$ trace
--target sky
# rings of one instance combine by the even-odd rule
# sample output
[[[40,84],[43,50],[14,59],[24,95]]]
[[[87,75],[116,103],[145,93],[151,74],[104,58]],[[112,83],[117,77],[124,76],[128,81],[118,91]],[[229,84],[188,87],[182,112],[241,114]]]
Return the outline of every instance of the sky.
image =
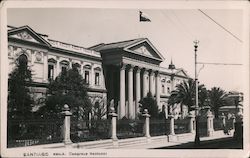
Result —
[[[220,26],[206,16],[200,11],[196,9],[191,9],[187,10],[181,9],[157,9],[153,10],[145,9],[141,10],[150,18],[151,22],[139,22],[139,9],[88,9],[84,8],[80,9],[68,9],[56,8],[58,9],[40,8],[32,9],[28,9],[8,9],[7,14],[7,21],[8,25],[19,27],[19,26],[28,25],[36,32],[48,35],[50,39],[57,40],[85,47],[89,47],[101,43],[108,43],[144,37],[148,38],[151,42],[164,57],[165,61],[161,63],[161,66],[166,67],[170,64],[171,59],[177,68],[183,68],[189,76],[194,78],[194,40],[199,40],[197,55],[198,62],[221,63],[230,63],[243,64],[240,66],[205,65],[201,70],[198,77],[199,81],[209,89],[214,86],[219,87],[227,91],[242,91],[244,86],[242,82],[244,78],[243,70],[244,66],[244,55],[242,48],[243,44],[242,39],[243,33],[242,29],[243,25],[242,10],[231,9],[229,10],[201,10],[218,23]],[[233,34],[236,38],[222,28],[222,26]],[[199,64],[198,69],[202,68]]]

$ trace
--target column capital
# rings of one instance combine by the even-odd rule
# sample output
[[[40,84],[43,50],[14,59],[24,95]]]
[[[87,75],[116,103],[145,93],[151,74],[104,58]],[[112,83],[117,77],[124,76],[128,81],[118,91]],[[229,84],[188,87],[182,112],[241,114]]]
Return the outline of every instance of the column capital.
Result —
[[[153,76],[154,72],[154,70],[150,69],[148,71],[150,76]]]
[[[121,63],[120,65],[120,69],[123,70],[125,70],[127,65],[128,64]]]
[[[130,64],[129,66],[128,64],[128,69],[129,71],[133,71],[133,70],[135,66]]]
[[[145,68],[143,68],[143,73],[144,75],[148,75],[149,73],[149,71]]]
[[[135,66],[135,69],[137,73],[140,73],[141,71],[141,67],[137,66]]]
[[[156,77],[159,77],[160,75],[159,71],[157,69],[155,72]]]

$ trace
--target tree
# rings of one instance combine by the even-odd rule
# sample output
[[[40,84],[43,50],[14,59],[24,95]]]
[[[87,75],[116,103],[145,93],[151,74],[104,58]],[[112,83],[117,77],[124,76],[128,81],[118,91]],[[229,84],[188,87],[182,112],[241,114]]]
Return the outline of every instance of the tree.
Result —
[[[225,102],[226,98],[226,92],[220,88],[218,87],[213,87],[212,89],[211,87],[211,91],[210,89],[208,93],[209,97],[209,100],[211,108],[211,109],[214,113],[215,114],[215,118],[218,118],[219,112],[219,108],[227,103]]]
[[[158,118],[159,116],[159,111],[158,106],[156,101],[153,97],[151,93],[149,92],[146,97],[145,97],[141,100],[138,102],[141,104],[140,109],[142,114],[145,108],[146,110],[147,108],[149,115],[151,115],[151,118]]]
[[[64,104],[68,104],[71,109],[72,113],[73,111],[73,116],[77,119],[86,119],[90,110],[92,105],[87,93],[87,86],[81,75],[80,75],[76,66],[72,66],[74,67],[71,69],[62,71],[59,75],[55,80],[51,80],[48,87],[48,96],[46,102],[46,106],[42,107],[39,111],[40,114],[45,115],[48,117],[59,117],[61,112],[64,105]]]
[[[13,118],[22,120],[30,117],[31,116],[31,112],[33,100],[31,96],[31,93],[29,87],[31,85],[32,81],[32,76],[31,71],[28,66],[28,60],[26,56],[27,55],[21,54],[23,55],[20,55],[16,63],[16,68],[9,74],[8,87],[8,118]]]
[[[195,93],[196,89],[195,82],[193,79],[189,79],[188,81],[184,81],[181,83],[176,85],[176,89],[172,91],[168,101],[169,106],[170,105],[179,104],[181,105],[181,109],[182,117],[184,117],[183,114],[183,105],[187,105],[188,107],[188,113],[191,109],[193,105],[194,107],[195,103]],[[207,93],[206,90],[205,86],[202,84],[198,86],[198,95],[200,106],[205,102],[207,96],[206,93]]]

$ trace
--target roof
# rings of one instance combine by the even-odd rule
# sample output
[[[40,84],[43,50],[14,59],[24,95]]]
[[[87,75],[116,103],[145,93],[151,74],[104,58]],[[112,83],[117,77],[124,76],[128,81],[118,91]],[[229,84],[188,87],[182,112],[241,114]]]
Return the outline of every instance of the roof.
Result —
[[[138,38],[136,39],[128,40],[105,44],[106,43],[102,43],[92,46],[93,47],[89,47],[89,49],[94,50],[100,52],[106,52],[114,50],[122,50],[128,52],[135,53],[133,54],[138,54],[155,59],[161,61],[163,61],[165,58],[163,56],[153,45],[147,38]],[[139,53],[130,49],[134,47],[134,46],[139,45],[143,43],[145,43],[144,42],[148,44],[151,49],[153,50],[156,56],[155,57],[146,55],[146,54]]]
[[[186,71],[182,68],[169,69],[164,67],[160,67],[160,72],[164,74],[165,73],[169,75],[173,74],[177,76],[186,78],[190,78]]]
[[[139,39],[135,39],[123,41],[111,43],[106,44],[102,43],[91,47],[88,49],[92,49],[96,51],[101,51],[105,50],[118,49],[126,48],[126,47],[137,43],[146,39],[147,38],[137,38]]]
[[[43,34],[35,32],[33,29],[26,25],[20,27],[8,26],[9,30],[8,31],[8,36],[13,38],[11,35],[14,35],[20,32],[25,31],[33,38],[34,38],[34,40],[30,42],[37,42],[40,44],[46,45],[48,48],[53,49],[58,49],[66,51],[72,51],[80,54],[89,56],[97,58],[95,57],[97,57],[99,61],[101,58],[100,53],[93,50],[87,49],[81,46],[79,46],[54,40],[50,39],[48,39],[48,35]],[[15,38],[17,37],[13,37]]]

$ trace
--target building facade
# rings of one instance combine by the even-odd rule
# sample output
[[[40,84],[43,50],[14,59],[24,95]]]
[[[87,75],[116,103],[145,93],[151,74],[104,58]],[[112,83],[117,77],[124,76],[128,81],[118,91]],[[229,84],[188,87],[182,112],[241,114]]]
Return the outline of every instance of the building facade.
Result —
[[[136,118],[139,108],[139,101],[150,92],[155,98],[160,110],[163,106],[167,107],[167,101],[171,91],[176,87],[174,86],[189,78],[183,69],[176,69],[171,61],[169,68],[160,67],[160,63],[165,60],[163,56],[152,44],[147,38],[142,38],[125,41],[106,44],[102,43],[89,48],[87,48],[49,39],[47,35],[37,33],[28,26],[14,27],[8,26],[8,51],[9,73],[14,69],[16,63],[21,56],[25,56],[28,61],[28,65],[32,71],[32,77],[34,82],[31,88],[38,107],[41,102],[46,96],[46,86],[49,80],[57,77],[63,69],[69,69],[73,66],[77,66],[80,73],[88,86],[88,93],[93,105],[98,102],[104,104],[107,109],[111,106],[115,107],[119,119],[126,117],[132,119]],[[178,114],[178,107],[177,110],[176,114]]]

